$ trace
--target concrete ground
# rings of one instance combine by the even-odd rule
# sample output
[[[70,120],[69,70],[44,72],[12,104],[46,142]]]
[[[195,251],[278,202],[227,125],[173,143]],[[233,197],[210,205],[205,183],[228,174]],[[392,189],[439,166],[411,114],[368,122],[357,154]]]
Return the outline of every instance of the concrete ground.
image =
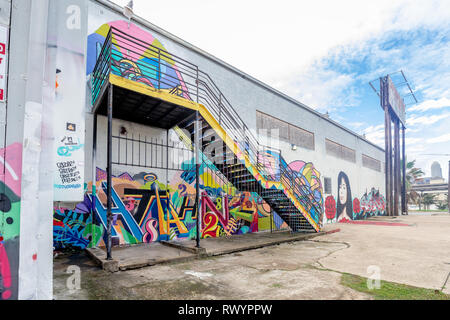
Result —
[[[336,228],[326,232],[318,232],[292,233],[288,231],[266,232],[259,232],[233,236],[201,239],[201,248],[197,248],[195,240],[164,241],[156,243],[135,245],[122,247],[116,247],[112,248],[112,260],[106,260],[106,252],[105,248],[90,248],[85,251],[105,270],[113,272],[139,268],[161,264],[175,262],[182,262],[199,258],[200,257],[205,257],[221,255],[261,248],[278,244],[309,239],[325,235],[325,234],[338,231]]]
[[[335,252],[327,257],[319,260],[322,266],[330,269],[368,277],[367,268],[372,265],[380,267],[381,279],[393,282],[431,289],[442,289],[450,272],[450,215],[445,213],[439,214],[417,214],[395,218],[379,217],[377,221],[388,221],[398,223],[410,224],[412,226],[386,226],[364,225],[350,225],[340,224],[341,232],[324,236],[318,241],[336,241],[347,243],[349,247],[345,250]],[[450,278],[445,287],[444,292],[450,294]]]
[[[371,296],[353,290],[340,284],[341,271],[368,277],[367,267],[372,265],[379,266],[382,280],[441,290],[450,271],[450,214],[440,215],[414,215],[395,218],[378,218],[377,221],[397,222],[397,225],[362,225],[342,224],[326,226],[325,231],[340,228],[341,232],[319,237],[309,240],[289,243],[226,255],[184,262],[153,266],[139,269],[111,273],[101,270],[85,255],[62,256],[55,259],[54,276],[54,291],[55,299],[371,299]],[[65,272],[70,265],[79,265],[81,272],[81,290],[67,290],[67,282],[72,275]],[[450,282],[443,291],[449,293]]]

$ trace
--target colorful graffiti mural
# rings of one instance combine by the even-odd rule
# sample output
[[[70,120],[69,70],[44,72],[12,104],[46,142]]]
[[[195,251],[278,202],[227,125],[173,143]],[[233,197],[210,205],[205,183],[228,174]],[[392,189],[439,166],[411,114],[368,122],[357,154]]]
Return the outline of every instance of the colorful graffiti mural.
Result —
[[[323,209],[323,190],[321,180],[320,178],[321,176],[320,172],[314,167],[313,163],[307,163],[303,161],[298,160],[293,162],[288,165],[293,171],[297,173],[297,177],[302,188],[309,196],[308,201],[313,205],[309,210],[311,216],[315,217],[320,224],[322,223],[323,219],[324,210]]]
[[[163,44],[150,33],[127,21],[119,20],[104,24],[93,33],[88,36],[87,67],[87,75],[92,73],[105,40],[111,27],[117,29],[117,34],[113,35],[112,44],[112,73],[131,80],[142,83],[153,88],[169,92],[175,88],[178,88],[183,97],[190,100],[187,87],[181,74],[171,56],[164,47]],[[127,35],[130,35],[141,40],[138,48],[130,40]],[[160,49],[165,54],[159,54]]]
[[[0,150],[0,172],[5,173],[0,176],[0,300],[17,299],[18,281],[19,249],[20,223],[21,176],[22,156],[22,144],[16,143]]]
[[[160,182],[156,174],[143,172],[133,175],[126,173],[113,177],[112,182],[113,219],[112,236],[114,245],[157,242],[163,240],[192,239],[196,237],[197,214],[195,210],[195,167],[192,160],[183,162],[181,171],[174,173],[168,185]],[[223,181],[214,165],[205,158],[200,168],[201,211],[202,217],[200,234],[203,238],[235,235],[261,231],[288,228],[286,222],[255,192],[241,192]],[[83,249],[89,246],[104,246],[107,223],[106,202],[106,171],[97,169],[95,190],[98,194],[92,195],[92,183],[88,184],[85,200],[71,209],[65,208],[55,208],[54,223],[54,249],[78,248]],[[295,161],[288,166],[297,174],[296,181],[306,192],[309,201],[314,203],[319,212],[315,212],[313,207],[309,208],[316,218],[322,220],[323,212],[323,192],[319,172],[311,162]]]
[[[127,173],[112,178],[112,211],[113,215],[112,236],[114,245],[149,243],[163,240],[192,239],[196,237],[195,182],[191,174],[193,167],[191,163],[184,163],[185,170],[175,173],[169,185],[161,184],[154,173],[142,173],[132,176]],[[203,217],[201,234],[203,238],[246,233],[288,227],[276,213],[270,213],[270,207],[257,194],[248,192],[238,192],[220,184],[214,172],[201,167],[200,189],[202,190],[202,209]],[[87,187],[88,191],[83,202],[76,205],[74,209],[62,208],[54,208],[54,246],[56,250],[69,249],[84,249],[89,246],[104,246],[107,223],[106,198],[106,171],[97,168],[96,196],[92,195],[92,182]],[[223,190],[232,190],[232,194],[226,194]]]
[[[309,162],[309,163],[299,160],[294,161],[288,164],[285,161],[280,155],[279,151],[267,150],[263,153],[260,153],[258,157],[259,162],[263,165],[266,178],[269,180],[280,181],[286,181],[286,177],[283,172],[291,170],[294,174],[294,182],[299,188],[293,189],[294,195],[316,224],[317,223],[321,228],[324,213],[323,206],[323,191],[320,172],[314,167],[313,163]]]
[[[360,220],[375,216],[386,215],[385,206],[385,200],[379,191],[374,188],[372,188],[370,192],[366,192],[360,199],[356,198],[352,199],[350,183],[348,177],[344,172],[340,172],[338,176],[338,193],[337,200],[332,196],[328,196],[325,200],[325,212],[324,223],[340,222],[346,222],[352,220]]]

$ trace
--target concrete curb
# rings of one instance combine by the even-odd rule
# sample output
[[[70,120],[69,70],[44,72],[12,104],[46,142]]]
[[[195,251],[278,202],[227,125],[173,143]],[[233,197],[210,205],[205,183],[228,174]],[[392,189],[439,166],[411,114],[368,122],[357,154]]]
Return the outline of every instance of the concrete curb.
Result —
[[[86,251],[89,256],[99,265],[101,266],[103,270],[111,272],[115,272],[119,271],[119,261],[112,259],[114,260],[106,260],[105,256],[105,252],[102,249],[98,248],[87,248]]]
[[[190,253],[202,255],[202,254],[206,254],[206,249],[201,247],[200,248],[194,247],[186,246],[181,243],[176,242],[160,241],[161,244],[171,247],[176,248],[181,250],[186,251]]]
[[[292,242],[302,241],[325,235],[341,232],[339,228],[325,232],[313,233],[300,235],[282,239],[270,239],[264,242],[258,244],[238,247],[229,249],[208,252],[206,248],[198,248],[175,242],[161,241],[161,244],[191,253],[193,255],[181,257],[163,259],[141,259],[137,258],[135,262],[129,262],[125,264],[121,264],[118,260],[106,260],[106,256],[105,251],[99,248],[87,248],[86,252],[104,271],[115,272],[141,268],[160,264],[179,263],[207,257],[217,256],[256,249]]]

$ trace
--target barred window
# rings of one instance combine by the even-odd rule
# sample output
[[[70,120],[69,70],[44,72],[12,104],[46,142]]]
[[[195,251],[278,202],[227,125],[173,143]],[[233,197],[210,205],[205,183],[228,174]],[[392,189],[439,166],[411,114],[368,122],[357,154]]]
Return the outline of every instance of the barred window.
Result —
[[[363,167],[369,168],[376,171],[381,172],[381,161],[375,159],[371,157],[364,154],[362,156],[362,163]]]
[[[306,130],[261,112],[257,110],[256,114],[257,122],[257,127],[258,133],[260,129],[267,130],[267,134],[272,137],[282,140],[303,148],[311,150],[315,149],[314,133],[310,132]],[[273,130],[278,130],[278,136],[275,134]]]
[[[332,189],[331,178],[324,177],[324,193],[327,194],[332,194]]]
[[[350,162],[356,163],[356,154],[355,150],[344,146],[338,143],[332,141],[328,139],[326,139],[326,152],[327,154]]]

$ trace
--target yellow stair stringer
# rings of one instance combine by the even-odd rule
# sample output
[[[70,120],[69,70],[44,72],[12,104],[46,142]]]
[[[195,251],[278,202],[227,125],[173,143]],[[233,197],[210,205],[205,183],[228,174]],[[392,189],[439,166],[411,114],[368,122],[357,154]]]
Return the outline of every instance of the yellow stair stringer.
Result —
[[[320,227],[311,217],[309,213],[300,203],[292,192],[290,192],[282,182],[272,181],[266,180],[253,165],[246,154],[242,152],[236,144],[207,109],[204,105],[171,94],[165,90],[159,90],[138,82],[123,78],[114,74],[110,74],[109,79],[110,83],[125,89],[130,90],[178,105],[184,107],[194,110],[198,110],[201,115],[209,124],[226,144],[233,152],[239,160],[243,162],[245,166],[254,177],[261,185],[264,189],[274,189],[283,190],[284,193],[288,198],[314,228],[316,232],[320,232]]]

